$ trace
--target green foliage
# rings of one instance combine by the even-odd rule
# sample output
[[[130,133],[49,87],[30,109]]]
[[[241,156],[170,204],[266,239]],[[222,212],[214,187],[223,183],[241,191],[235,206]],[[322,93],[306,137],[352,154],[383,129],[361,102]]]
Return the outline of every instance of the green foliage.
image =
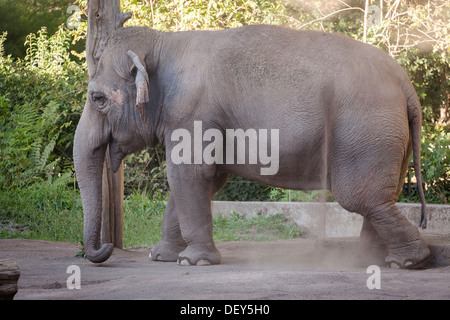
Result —
[[[449,104],[449,93],[450,83],[449,70],[450,56],[447,55],[443,57],[440,53],[427,51],[420,51],[417,49],[413,49],[406,51],[402,51],[396,59],[402,66],[411,78],[421,102],[423,109],[424,122],[435,123],[439,121],[441,108],[448,108]]]
[[[160,197],[151,199],[146,192],[141,192],[135,191],[124,199],[124,247],[136,247],[147,246],[150,244],[156,244],[159,240],[161,236],[161,229],[164,210],[168,199],[160,195]]]
[[[233,1],[229,0],[219,1],[206,1],[200,0],[178,1],[140,1],[135,0],[131,1],[122,1],[122,10],[133,12],[133,17],[127,25],[149,25],[157,30],[170,31],[212,29],[234,28],[245,25],[265,23],[268,24],[283,24],[286,20],[285,16],[286,12],[285,6],[281,2],[275,1],[253,0],[243,0]]]
[[[158,198],[168,193],[169,189],[167,181],[166,172],[165,152],[159,145],[155,148],[148,148],[134,154],[132,154],[126,157],[124,167],[125,168],[124,173],[125,189],[129,192],[132,190],[138,191],[149,192],[153,193],[153,198]]]
[[[61,185],[45,182],[41,182],[25,187],[0,190],[0,238],[29,238],[52,241],[78,242],[82,240],[83,220],[83,216],[81,203],[77,190],[71,190]],[[9,226],[9,228],[1,227],[2,226]]]
[[[74,1],[70,0],[0,0],[0,11],[2,15],[0,22],[0,34],[5,31],[9,32],[8,40],[5,45],[7,54],[17,57],[23,58],[26,54],[26,49],[23,45],[27,36],[40,30],[42,26],[46,26],[51,34],[57,31],[58,27],[67,20],[68,15],[66,9]]]
[[[70,190],[64,186],[46,182],[40,182],[28,187],[0,190],[0,238],[22,238],[79,243],[83,246],[83,212],[79,193],[77,189]],[[163,214],[167,201],[167,197],[161,197],[154,199],[145,192],[134,192],[124,199],[124,248],[148,247],[155,244],[160,240]],[[296,224],[289,221],[281,214],[266,216],[259,216],[249,219],[245,219],[235,212],[230,217],[216,216],[213,220],[215,241],[271,241],[281,239],[297,238],[301,236],[300,230]],[[84,253],[83,249],[76,255],[82,257]]]
[[[428,202],[448,203],[450,196],[450,132],[443,127],[436,125],[425,123],[425,124],[422,130],[422,159],[423,179],[426,183],[425,187],[429,196]]]
[[[229,217],[219,215],[214,218],[213,223],[213,234],[214,240],[218,242],[223,241],[271,241],[285,239],[299,238],[301,235],[301,231],[295,223],[289,221],[284,215],[280,214],[270,215],[266,216],[258,215],[252,218],[245,218],[234,211]]]
[[[214,200],[221,201],[269,201],[286,202],[290,201],[297,202],[313,202],[326,201],[331,202],[335,200],[331,193],[331,192],[319,190],[306,191],[282,189],[262,184],[258,182],[247,180],[237,176],[231,175],[229,180],[225,186],[215,195]]]
[[[296,202],[319,202],[323,201],[330,202],[336,201],[330,191],[317,190],[305,191],[295,190],[291,190],[279,188],[272,188],[269,197],[269,201]]]
[[[231,175],[226,185],[215,195],[214,199],[220,201],[220,200],[235,201],[263,201],[267,199],[271,191],[272,187],[256,182],[247,180],[235,175]]]
[[[44,27],[35,35],[30,35],[27,39],[27,55],[24,60],[13,61],[10,57],[0,56],[0,174],[2,178],[0,182],[0,188],[22,186],[45,180],[50,181],[63,180],[69,183],[73,171],[72,158],[72,151],[74,131],[82,110],[82,104],[85,99],[85,88],[87,84],[87,77],[84,65],[75,62],[70,59],[69,47],[71,38],[66,29],[62,25],[53,36],[49,37]]]

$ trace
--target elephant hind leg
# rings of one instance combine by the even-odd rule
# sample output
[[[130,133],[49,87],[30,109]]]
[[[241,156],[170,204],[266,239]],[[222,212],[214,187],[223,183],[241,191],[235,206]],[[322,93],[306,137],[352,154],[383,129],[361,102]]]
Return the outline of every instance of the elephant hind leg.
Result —
[[[333,194],[342,207],[352,212],[355,212],[363,216],[365,220],[361,234],[362,245],[369,243],[372,248],[377,247],[381,250],[380,243],[383,242],[387,247],[389,253],[385,260],[386,264],[391,267],[408,268],[413,268],[421,266],[430,255],[430,251],[427,245],[421,238],[418,229],[409,222],[401,213],[397,207],[393,199],[396,194],[396,188],[388,188],[381,190],[374,190],[367,185],[356,188],[352,194],[353,196],[342,197],[339,192]],[[362,190],[362,194],[355,190]],[[371,195],[365,199],[364,195]]]
[[[360,240],[358,256],[361,263],[374,264],[378,264],[383,261],[388,254],[388,248],[383,239],[379,235],[368,219],[364,218],[362,227],[360,235]]]
[[[422,264],[430,254],[429,248],[421,238],[418,229],[409,222],[401,213],[396,205],[396,199],[398,195],[400,161],[392,167],[393,159],[389,162],[364,161],[362,158],[353,160],[353,168],[334,168],[331,175],[331,185],[333,194],[340,205],[345,209],[351,212],[356,212],[364,217],[365,223],[362,232],[362,241],[372,241],[379,242],[378,237],[386,244],[389,252],[385,260],[388,266],[396,266],[402,268],[413,268]],[[356,167],[365,174],[356,174],[351,170]],[[365,162],[373,165],[365,166]]]
[[[424,262],[430,257],[430,251],[427,245],[421,238],[418,229],[411,224],[400,212],[394,202],[387,203],[371,208],[367,213],[365,217],[369,221],[380,237],[386,244],[389,250],[389,253],[385,260],[388,266],[392,267],[407,268],[414,268],[422,266]]]

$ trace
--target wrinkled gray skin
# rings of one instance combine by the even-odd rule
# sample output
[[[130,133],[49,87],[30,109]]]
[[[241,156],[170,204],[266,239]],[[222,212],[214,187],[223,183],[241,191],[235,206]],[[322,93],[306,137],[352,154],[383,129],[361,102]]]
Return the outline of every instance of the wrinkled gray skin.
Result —
[[[84,237],[86,254],[92,262],[104,262],[112,252],[112,244],[100,244],[101,182],[103,161],[107,143],[110,147],[113,170],[117,170],[121,161],[126,155],[159,143],[169,152],[175,143],[170,140],[174,129],[185,128],[192,132],[195,119],[203,121],[203,129],[279,129],[279,172],[274,175],[260,175],[261,165],[239,164],[187,164],[175,165],[167,155],[167,171],[171,194],[165,213],[161,240],[151,251],[152,259],[193,265],[218,264],[222,258],[212,239],[211,197],[224,185],[230,173],[278,187],[305,190],[328,188],[343,208],[360,214],[365,218],[361,238],[370,247],[388,250],[386,263],[404,268],[413,267],[425,260],[430,253],[416,228],[402,216],[395,204],[403,183],[410,154],[413,150],[417,173],[419,168],[421,112],[419,101],[408,77],[398,64],[380,50],[346,37],[319,32],[299,31],[267,26],[251,26],[220,31],[164,33],[145,28],[121,28],[111,36],[88,89],[88,100],[77,129],[74,144],[74,161],[84,207],[85,223]]]

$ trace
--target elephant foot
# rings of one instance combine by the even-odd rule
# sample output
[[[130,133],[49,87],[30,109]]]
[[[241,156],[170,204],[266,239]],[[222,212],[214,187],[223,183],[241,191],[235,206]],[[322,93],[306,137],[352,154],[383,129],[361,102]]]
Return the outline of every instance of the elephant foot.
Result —
[[[186,248],[186,244],[182,243],[175,244],[164,241],[161,241],[151,249],[149,256],[152,260],[156,261],[173,262],[177,261],[179,253]]]
[[[426,243],[422,240],[415,240],[411,245],[404,246],[397,248],[390,248],[389,253],[385,260],[387,266],[391,268],[414,269],[418,269],[426,267],[431,257],[431,253]]]
[[[192,246],[188,246],[185,250],[178,254],[177,264],[184,266],[190,266],[194,265],[199,266],[204,266],[208,265],[219,264],[221,260],[221,255],[219,251],[214,247],[213,249],[197,248],[193,248]]]

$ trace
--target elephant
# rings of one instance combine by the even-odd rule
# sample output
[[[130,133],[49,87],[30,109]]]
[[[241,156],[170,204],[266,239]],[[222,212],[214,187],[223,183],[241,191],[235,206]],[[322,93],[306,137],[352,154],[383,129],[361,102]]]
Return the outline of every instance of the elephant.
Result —
[[[175,261],[182,265],[212,265],[221,263],[221,256],[212,237],[211,199],[232,174],[273,186],[298,190],[328,189],[344,209],[365,217],[360,239],[370,246],[386,249],[385,261],[389,267],[415,268],[428,259],[431,253],[417,228],[401,214],[395,203],[402,189],[410,157],[412,152],[422,206],[422,227],[426,226],[425,202],[420,171],[420,135],[422,120],[421,106],[412,83],[400,65],[382,50],[343,35],[315,31],[295,30],[283,26],[253,25],[224,30],[161,32],[148,27],[132,27],[120,28],[111,34],[87,90],[87,100],[74,136],[74,165],[83,204],[85,253],[94,264],[106,261],[113,251],[112,243],[100,243],[102,171],[105,153],[109,150],[113,171],[117,170],[125,156],[147,147],[163,146],[167,155],[166,165],[170,194],[164,214],[160,241],[151,249],[150,258],[156,261]]]

